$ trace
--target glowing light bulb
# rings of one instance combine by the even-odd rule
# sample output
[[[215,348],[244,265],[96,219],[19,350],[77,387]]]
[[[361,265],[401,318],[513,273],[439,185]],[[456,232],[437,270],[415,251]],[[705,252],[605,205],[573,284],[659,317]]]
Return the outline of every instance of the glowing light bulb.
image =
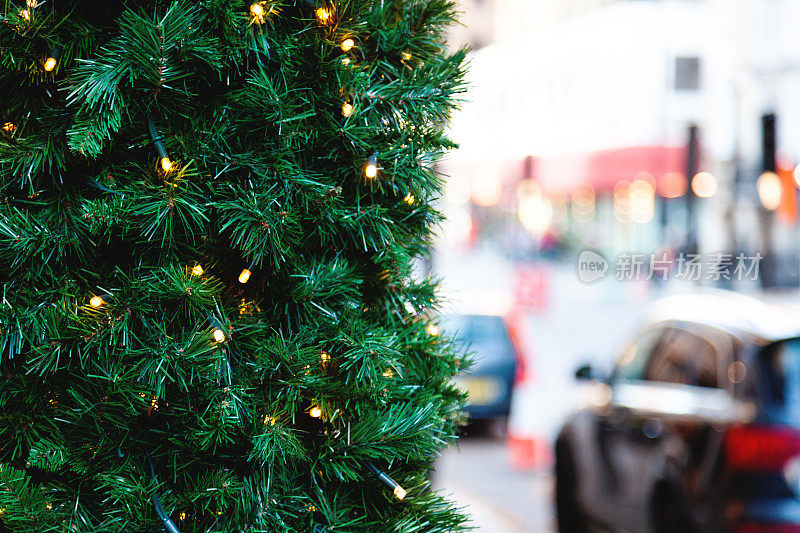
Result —
[[[191,270],[191,274],[194,276],[199,276],[203,275],[204,271],[203,267],[199,264],[196,264]]]
[[[771,211],[775,210],[780,206],[783,194],[782,185],[780,178],[775,172],[764,172],[758,179],[756,185],[759,198],[764,208]]]
[[[10,122],[7,122],[3,125],[2,130],[8,133],[13,133],[16,128],[14,124]]]
[[[331,357],[330,356],[327,352],[323,351],[322,351],[320,355],[320,358],[323,364],[329,362]]]
[[[405,196],[404,200],[407,204],[412,205],[413,205],[415,201],[415,196],[410,193],[409,193]]]
[[[53,506],[51,502],[49,502],[46,504],[46,508],[49,510],[52,510]]]
[[[267,425],[274,426],[276,422],[275,418],[269,415],[266,415],[264,419],[264,425]]]
[[[394,372],[390,369],[388,369],[384,371],[382,375],[386,378],[393,378],[394,376]]]
[[[350,103],[346,102],[342,105],[341,112],[344,117],[348,117],[352,114],[353,108],[353,107]]]
[[[433,336],[437,336],[440,334],[440,330],[439,326],[433,323],[430,323],[427,327],[426,329],[429,335]]]
[[[45,60],[44,65],[44,70],[48,72],[49,72],[53,71],[56,66],[57,62],[57,59],[53,57],[49,57]]]
[[[22,19],[24,19],[26,21],[30,21],[31,15],[30,16],[30,12],[28,9],[24,9],[20,11],[20,15]]]
[[[377,156],[377,152],[375,152],[367,159],[367,163],[364,170],[365,176],[368,178],[375,178],[377,175],[377,163],[378,165]]]
[[[247,283],[251,276],[251,272],[249,269],[245,268],[246,269],[243,269],[238,278],[238,281],[243,284]]]
[[[409,61],[412,57],[412,56],[409,52],[405,51],[404,50],[401,54],[401,58],[405,61]]]
[[[351,38],[347,38],[341,42],[341,49],[345,52],[347,52],[351,50],[355,45],[355,41]]]
[[[38,0],[27,0],[26,3],[27,6],[32,9],[38,6]]]
[[[310,409],[309,414],[312,418],[317,418],[321,417],[322,413],[321,409],[317,406],[315,406]]]
[[[351,61],[351,59],[347,57],[345,57],[341,59],[341,61],[342,65],[346,66],[350,65]]]
[[[404,489],[398,484],[399,485],[396,485],[393,491],[394,495],[400,500],[404,499],[408,492]]]
[[[173,165],[173,164],[169,157],[162,157],[160,160],[160,164],[162,169],[164,172],[168,172],[172,169]]]
[[[718,183],[714,175],[708,172],[700,172],[694,176],[691,183],[691,188],[698,197],[705,198],[713,197],[717,193],[718,187]]]
[[[216,342],[221,343],[225,341],[226,339],[224,332],[220,329],[215,329],[213,333],[213,337]]]
[[[262,5],[259,3],[253,3],[250,7],[250,13],[255,17],[263,17],[264,13],[264,9]]]
[[[179,520],[184,521],[186,518],[186,514],[185,512],[181,512],[179,515]]]
[[[316,10],[316,16],[319,22],[323,24],[327,24],[331,17],[331,14],[328,9],[324,7],[321,7]]]
[[[98,308],[102,306],[105,302],[98,296],[93,296],[90,300],[90,306],[94,308]]]

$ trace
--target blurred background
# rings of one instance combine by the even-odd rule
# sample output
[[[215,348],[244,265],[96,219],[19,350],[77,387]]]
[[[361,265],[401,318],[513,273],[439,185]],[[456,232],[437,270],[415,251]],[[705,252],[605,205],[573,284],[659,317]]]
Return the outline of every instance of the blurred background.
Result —
[[[470,89],[452,123],[452,138],[461,145],[439,165],[448,182],[441,208],[447,216],[428,268],[441,279],[448,305],[442,331],[459,333],[478,354],[479,362],[472,373],[457,378],[472,393],[474,422],[460,442],[437,462],[434,484],[469,510],[479,531],[507,532],[555,531],[553,500],[553,441],[584,390],[574,373],[585,363],[609,372],[620,344],[635,332],[648,305],[664,295],[713,287],[747,294],[765,302],[800,303],[800,229],[797,212],[800,177],[800,3],[796,0],[459,0],[463,26],[452,29],[451,47],[470,47]]]

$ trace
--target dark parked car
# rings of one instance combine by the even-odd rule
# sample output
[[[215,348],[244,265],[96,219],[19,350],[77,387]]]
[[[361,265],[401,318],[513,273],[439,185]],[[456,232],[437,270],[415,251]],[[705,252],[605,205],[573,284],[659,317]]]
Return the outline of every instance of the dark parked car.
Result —
[[[469,403],[466,409],[472,420],[506,419],[509,413],[515,380],[519,376],[522,366],[519,360],[520,356],[507,326],[502,317],[494,315],[453,315],[445,318],[443,326],[447,333],[458,337],[459,343],[473,353],[474,365],[468,370],[458,375],[454,380],[459,387],[469,392]]]
[[[720,292],[711,294],[669,297],[656,304],[644,330],[623,349],[611,377],[597,385],[595,400],[569,418],[558,437],[555,445],[556,501],[559,532],[696,532],[783,533],[800,532],[800,316],[794,308],[777,308],[746,297]]]

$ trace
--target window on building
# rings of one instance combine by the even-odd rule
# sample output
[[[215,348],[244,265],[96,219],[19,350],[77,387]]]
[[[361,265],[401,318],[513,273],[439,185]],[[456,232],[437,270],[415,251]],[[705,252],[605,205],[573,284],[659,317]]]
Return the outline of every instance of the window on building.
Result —
[[[676,90],[700,90],[700,57],[677,57],[675,61],[675,69],[674,86]]]

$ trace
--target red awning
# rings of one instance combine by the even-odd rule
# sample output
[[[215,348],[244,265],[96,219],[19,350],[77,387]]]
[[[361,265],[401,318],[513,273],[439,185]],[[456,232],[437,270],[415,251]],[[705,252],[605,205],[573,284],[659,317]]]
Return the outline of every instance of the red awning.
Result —
[[[568,195],[580,187],[589,185],[597,192],[611,191],[618,182],[625,180],[632,181],[645,173],[651,175],[658,185],[665,175],[672,172],[686,173],[686,146],[636,146],[570,155],[535,157],[530,158],[530,177],[540,183],[544,193],[550,196],[559,196]]]

